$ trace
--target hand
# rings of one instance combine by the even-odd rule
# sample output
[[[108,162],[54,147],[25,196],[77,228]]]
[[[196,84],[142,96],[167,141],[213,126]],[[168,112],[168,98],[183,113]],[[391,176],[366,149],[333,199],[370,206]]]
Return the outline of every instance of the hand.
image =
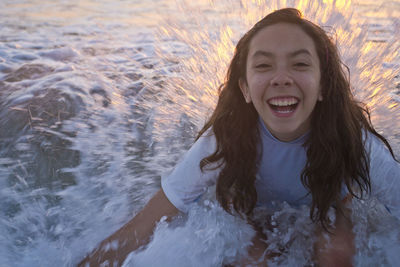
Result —
[[[128,254],[141,246],[145,245],[149,240],[158,221],[164,216],[171,218],[180,212],[169,201],[162,190],[159,190],[142,210],[134,218],[105,240],[89,255],[82,260],[78,265],[79,267],[88,266],[114,266],[115,264],[121,266]],[[110,246],[110,244],[114,244],[117,246]]]
[[[316,260],[318,265],[324,267],[349,267],[353,266],[352,260],[355,253],[354,236],[352,229],[352,223],[350,219],[350,211],[348,208],[344,208],[345,214],[343,214],[336,212],[335,228],[333,229],[333,233],[329,233],[319,228],[317,235],[317,240],[314,247]]]
[[[265,256],[265,252],[268,246],[265,240],[266,238],[263,234],[257,231],[255,236],[253,237],[252,242],[253,243],[248,249],[248,256],[230,265],[224,266],[227,267],[244,267],[248,266],[257,267],[267,267],[266,259],[269,257]]]
[[[335,231],[335,234],[329,234],[330,240],[328,243],[325,237],[319,237],[320,240],[316,243],[316,251],[315,249],[317,263],[323,267],[349,267],[353,266],[352,261],[353,256],[355,252],[353,241],[354,243],[354,234],[344,231]]]

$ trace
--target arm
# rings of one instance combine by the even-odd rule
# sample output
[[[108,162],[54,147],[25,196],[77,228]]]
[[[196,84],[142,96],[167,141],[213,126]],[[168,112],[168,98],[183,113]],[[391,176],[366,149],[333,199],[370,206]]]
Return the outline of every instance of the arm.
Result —
[[[119,230],[105,240],[77,266],[98,266],[102,263],[108,261],[108,266],[113,266],[114,261],[121,265],[129,253],[146,244],[149,240],[157,223],[163,216],[172,217],[178,214],[178,209],[185,211],[187,207],[186,204],[191,203],[204,193],[206,187],[215,183],[218,170],[202,172],[199,167],[199,163],[201,159],[210,154],[215,150],[215,140],[214,136],[206,136],[200,138],[190,149],[176,166],[171,174],[161,180],[162,188],[136,216]],[[118,249],[108,249],[115,248],[118,243]]]
[[[252,245],[248,248],[247,253],[248,251],[248,257],[244,258],[240,262],[235,264],[235,266],[240,267],[250,266],[259,267],[266,267],[267,265],[266,260],[275,255],[265,255],[265,250],[266,250],[268,246],[266,242],[266,236],[263,234],[257,231],[255,235],[252,240]]]
[[[351,209],[348,205],[351,201],[351,196],[347,195],[338,205],[343,205],[343,213],[341,213],[336,210],[336,219],[331,233],[326,232],[322,227],[318,226],[316,230],[316,241],[314,245],[314,259],[318,266],[332,267],[336,266],[349,267],[353,266],[353,257],[356,251],[354,242],[355,236],[353,232],[353,224],[351,220]]]
[[[153,197],[143,209],[135,217],[116,232],[100,243],[100,245],[90,254],[77,265],[80,266],[98,266],[103,262],[108,261],[111,267],[115,261],[120,266],[123,262],[129,253],[146,244],[149,240],[157,223],[163,216],[172,217],[178,214],[178,211],[172,203],[166,197],[162,189],[161,188]],[[114,243],[118,244],[118,248],[114,250],[110,244]]]
[[[250,219],[246,222],[254,229],[255,233],[252,239],[252,244],[247,247],[247,256],[242,258],[236,262],[235,261],[232,265],[228,265],[228,267],[233,267],[231,266],[240,267],[250,266],[259,267],[267,267],[267,260],[279,255],[272,253],[266,253],[266,249],[268,248],[267,237],[263,232],[263,228],[256,222]],[[272,227],[271,225],[268,226]]]

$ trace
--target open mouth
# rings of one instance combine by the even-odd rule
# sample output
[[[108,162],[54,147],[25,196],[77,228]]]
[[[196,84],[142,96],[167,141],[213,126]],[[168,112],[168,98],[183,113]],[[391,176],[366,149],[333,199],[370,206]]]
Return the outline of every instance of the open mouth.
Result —
[[[297,106],[300,100],[294,97],[275,97],[273,98],[272,98],[267,101],[270,107],[275,113],[283,115],[289,115],[295,111]]]

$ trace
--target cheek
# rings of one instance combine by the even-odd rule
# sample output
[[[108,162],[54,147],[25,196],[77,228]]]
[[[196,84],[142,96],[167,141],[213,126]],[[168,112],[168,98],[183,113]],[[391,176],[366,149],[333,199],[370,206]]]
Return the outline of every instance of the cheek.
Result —
[[[304,93],[307,94],[307,98],[313,100],[314,98],[317,99],[320,91],[320,82],[319,77],[306,76],[298,79],[298,84],[299,82],[300,87],[304,89]]]
[[[265,88],[267,87],[268,81],[266,77],[261,75],[253,75],[251,81],[250,85],[249,83],[251,93],[253,96],[254,97],[262,98],[265,92]]]

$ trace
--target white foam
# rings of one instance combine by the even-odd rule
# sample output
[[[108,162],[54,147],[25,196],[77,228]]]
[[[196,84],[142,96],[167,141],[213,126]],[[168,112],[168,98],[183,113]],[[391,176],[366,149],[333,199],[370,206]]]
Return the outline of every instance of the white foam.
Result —
[[[171,226],[165,221],[158,224],[152,241],[147,245],[146,249],[130,254],[123,266],[137,266],[141,267],[152,266],[156,267],[179,266],[221,266],[224,264],[232,263],[246,253],[246,247],[250,244],[254,231],[245,221],[234,216],[228,214],[218,206],[206,207],[198,205],[194,205],[187,217],[187,221],[181,223],[176,226]]]

